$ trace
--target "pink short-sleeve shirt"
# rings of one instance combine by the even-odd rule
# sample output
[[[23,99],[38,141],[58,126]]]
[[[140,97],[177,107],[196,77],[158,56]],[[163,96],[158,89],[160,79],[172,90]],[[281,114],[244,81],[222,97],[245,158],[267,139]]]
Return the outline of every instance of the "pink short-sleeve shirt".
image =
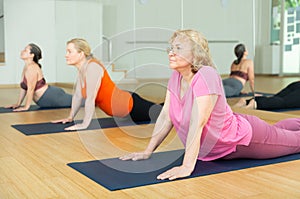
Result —
[[[200,148],[198,156],[198,159],[205,161],[209,161],[223,157],[235,151],[237,145],[249,145],[252,135],[252,130],[248,121],[237,114],[233,113],[231,109],[227,103],[222,84],[221,78],[214,67],[202,66],[194,76],[191,85],[182,98],[180,98],[180,84],[182,77],[177,71],[173,72],[168,84],[168,89],[170,93],[170,106],[169,115],[179,137],[185,146],[189,128],[193,102],[197,97],[214,94],[219,96],[206,125],[204,126],[200,142]]]

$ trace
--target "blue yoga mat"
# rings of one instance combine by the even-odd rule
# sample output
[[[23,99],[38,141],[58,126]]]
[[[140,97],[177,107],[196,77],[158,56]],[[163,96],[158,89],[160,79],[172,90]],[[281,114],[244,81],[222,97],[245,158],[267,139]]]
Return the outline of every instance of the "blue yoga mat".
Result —
[[[156,177],[163,172],[175,166],[178,166],[182,164],[184,150],[176,150],[173,151],[154,153],[149,160],[135,161],[123,161],[116,158],[83,162],[77,162],[66,164],[87,177],[111,191],[142,186],[170,181],[168,180],[157,180]],[[300,159],[300,154],[295,154],[293,155],[285,156],[278,158],[261,160],[249,159],[219,160],[206,162],[198,160],[191,176],[179,179],[178,180],[226,172],[243,169],[260,166]]]
[[[244,94],[241,93],[240,95],[228,97],[226,98],[235,98],[248,97],[252,97],[255,95],[251,92]],[[259,94],[263,96],[271,96],[275,94],[260,92],[255,92],[255,94]]]
[[[279,109],[269,110],[267,111],[278,112],[285,112],[292,111],[296,111],[300,110],[300,108],[287,108],[283,109]]]
[[[65,128],[73,125],[76,123],[80,123],[83,121],[81,120],[77,120],[79,121],[64,124],[60,123],[53,123],[49,122],[45,123],[25,124],[20,124],[10,125],[14,128],[26,135],[51,134],[50,133],[71,132],[71,131],[64,130]],[[92,130],[105,128],[109,128],[121,126],[130,126],[140,124],[147,124],[151,123],[150,121],[146,121],[138,122],[136,123],[130,120],[125,119],[121,119],[109,117],[110,118],[103,118],[93,119],[90,124],[88,128],[82,130]],[[78,131],[80,130],[75,130]]]
[[[25,112],[32,111],[47,110],[57,109],[66,108],[71,108],[69,107],[63,107],[47,108],[42,108],[36,105],[31,105],[29,109],[30,110],[28,110]],[[12,108],[8,108],[0,107],[0,113],[16,113],[18,112],[14,112]]]

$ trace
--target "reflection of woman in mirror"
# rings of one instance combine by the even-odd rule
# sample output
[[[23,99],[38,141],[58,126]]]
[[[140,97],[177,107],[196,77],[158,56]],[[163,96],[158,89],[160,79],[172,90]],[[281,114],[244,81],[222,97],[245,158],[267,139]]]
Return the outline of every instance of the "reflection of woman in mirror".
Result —
[[[234,49],[235,54],[237,58],[231,65],[231,70],[230,77],[222,80],[226,97],[239,96],[244,87],[247,81],[249,81],[251,91],[254,93],[254,65],[252,60],[248,59],[247,60],[248,52],[244,44],[238,44]]]
[[[35,44],[31,43],[25,47],[25,49],[21,51],[21,56],[20,54],[21,59],[25,62],[25,65],[22,74],[22,80],[20,84],[21,89],[20,90],[19,98],[16,104],[6,106],[6,108],[13,108],[13,111],[25,111],[29,109],[32,102],[33,101],[42,108],[51,108],[66,107],[70,107],[72,102],[72,95],[66,93],[63,89],[53,86],[48,85],[45,80],[41,69],[41,65],[39,61],[42,57],[42,53],[40,48]],[[26,101],[24,106],[21,106],[23,101],[26,96]]]
[[[250,109],[270,110],[279,109],[300,108],[300,81],[296,81],[291,83],[286,87],[274,95],[270,97],[262,96],[260,96],[246,100],[242,98],[235,106],[238,107],[244,107]]]

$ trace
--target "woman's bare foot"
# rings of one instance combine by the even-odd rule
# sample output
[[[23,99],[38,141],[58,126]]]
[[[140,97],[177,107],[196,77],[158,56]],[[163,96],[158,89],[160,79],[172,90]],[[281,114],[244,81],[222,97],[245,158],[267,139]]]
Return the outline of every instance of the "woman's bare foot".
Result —
[[[263,94],[255,93],[254,97],[255,96],[263,96]]]
[[[235,107],[245,107],[246,105],[246,100],[243,98],[242,98],[234,105],[232,106]]]
[[[256,109],[256,101],[253,99],[251,99],[248,104],[248,105],[245,106],[245,108],[250,109]]]

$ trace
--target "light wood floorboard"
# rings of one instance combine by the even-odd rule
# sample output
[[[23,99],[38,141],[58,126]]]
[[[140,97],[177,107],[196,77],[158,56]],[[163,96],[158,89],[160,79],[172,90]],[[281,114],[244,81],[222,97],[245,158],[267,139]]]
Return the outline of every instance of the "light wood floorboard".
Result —
[[[14,198],[21,199],[26,198],[35,199],[54,198],[82,198],[86,199],[105,198],[196,198],[247,198],[251,199],[262,198],[300,198],[300,160],[247,169],[164,183],[151,185],[111,192],[66,165],[66,163],[116,157],[134,151],[145,149],[151,135],[153,125],[146,125],[135,127],[112,128],[108,129],[30,136],[26,136],[11,127],[12,124],[18,124],[46,122],[67,116],[70,109],[60,109],[58,110],[50,110],[30,112],[0,114],[0,198]],[[157,82],[153,80],[148,80],[136,85],[119,85],[123,88],[136,91],[146,98],[159,102],[163,100],[167,80]],[[256,90],[264,92],[276,92],[297,78],[257,77]],[[281,119],[292,117],[299,117],[300,113],[277,113],[264,111],[239,109],[235,108],[233,110],[241,113],[254,114],[272,124]],[[17,99],[18,89],[1,87],[0,104],[2,106],[12,103]],[[182,144],[173,130],[158,151],[164,151],[182,148]],[[94,117],[106,117],[106,115],[98,109]],[[72,92],[72,88],[66,88],[67,92]],[[82,117],[81,111],[78,118]],[[234,100],[228,102],[234,104]]]

